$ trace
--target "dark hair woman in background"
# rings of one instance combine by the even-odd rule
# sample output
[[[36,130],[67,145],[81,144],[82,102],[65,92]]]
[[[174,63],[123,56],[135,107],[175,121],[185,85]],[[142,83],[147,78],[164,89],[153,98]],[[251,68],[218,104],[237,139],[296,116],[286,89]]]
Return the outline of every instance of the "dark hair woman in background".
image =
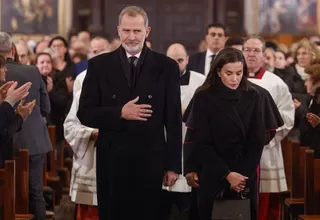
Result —
[[[320,158],[320,64],[315,64],[305,69],[306,74],[308,74],[305,81],[305,85],[308,93],[312,98],[312,100],[309,106],[303,106],[300,102],[298,107],[296,110],[296,115],[300,120],[300,142],[301,146],[309,146],[314,150],[314,154],[316,158]]]
[[[73,79],[74,81],[76,71],[74,63],[71,60],[70,56],[68,52],[68,44],[66,39],[60,36],[55,36],[49,43],[49,47],[55,50],[58,55],[58,57],[54,59],[52,63],[53,69],[56,72],[52,90],[50,95],[51,107],[51,115],[53,124],[55,124],[56,128],[56,146],[59,151],[64,141],[63,127],[63,123],[69,110],[71,106],[72,101]]]

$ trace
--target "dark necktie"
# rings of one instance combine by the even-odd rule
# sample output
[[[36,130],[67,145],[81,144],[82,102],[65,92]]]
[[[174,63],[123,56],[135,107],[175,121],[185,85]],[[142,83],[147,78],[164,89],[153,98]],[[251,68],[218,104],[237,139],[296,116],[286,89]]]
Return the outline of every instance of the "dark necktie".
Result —
[[[211,67],[214,61],[216,55],[214,54],[212,55],[211,56],[210,68],[211,70]]]
[[[131,88],[133,88],[135,84],[135,60],[138,58],[134,56],[132,56],[130,57],[129,58],[130,74],[130,82]]]

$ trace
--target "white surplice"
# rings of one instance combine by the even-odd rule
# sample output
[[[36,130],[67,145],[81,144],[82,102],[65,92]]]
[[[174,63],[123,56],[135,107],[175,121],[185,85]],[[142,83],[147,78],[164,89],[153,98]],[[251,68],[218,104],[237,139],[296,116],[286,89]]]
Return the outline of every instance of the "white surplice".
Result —
[[[73,93],[73,100],[71,108],[65,120],[64,125],[64,135],[66,140],[72,148],[74,153],[73,160],[73,164],[71,176],[70,187],[70,191],[71,201],[72,201],[78,204],[82,204],[94,206],[97,206],[96,179],[96,150],[94,146],[95,142],[96,141],[90,140],[91,134],[94,129],[83,125],[81,123],[77,117],[77,113],[79,104],[79,99],[81,94],[82,84],[86,74],[86,70],[79,74],[74,82]]]
[[[181,96],[181,102],[182,112],[184,112],[192,98],[197,88],[202,85],[206,78],[203,74],[197,72],[191,71],[190,70],[190,75],[189,84],[180,86]],[[187,185],[186,179],[183,175],[179,175],[178,179],[172,187],[167,187],[163,186],[162,188],[165,190],[173,192],[179,192],[184,193],[191,192],[191,187]],[[182,142],[184,142],[185,135],[187,130],[185,124],[186,123],[183,123],[182,128]],[[182,170],[183,168],[183,146],[182,148]]]
[[[283,126],[277,129],[275,137],[271,140],[269,144],[264,147],[263,153],[261,158],[260,167],[260,192],[265,193],[274,193],[287,191],[287,186],[285,173],[284,168],[282,151],[281,146],[281,141],[289,132],[293,128],[294,122],[295,109],[293,104],[292,97],[289,91],[288,87],[283,81],[283,80],[271,72],[265,71],[261,79],[255,78],[249,78],[250,81],[266,89],[271,95],[278,108],[279,111],[284,122]]]

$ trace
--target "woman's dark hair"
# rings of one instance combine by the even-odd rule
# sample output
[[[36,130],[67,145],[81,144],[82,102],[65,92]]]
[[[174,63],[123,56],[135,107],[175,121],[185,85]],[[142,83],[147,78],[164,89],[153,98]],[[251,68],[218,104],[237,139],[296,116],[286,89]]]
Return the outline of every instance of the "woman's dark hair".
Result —
[[[239,37],[229,37],[227,41],[225,43],[225,47],[223,48],[233,47],[231,46],[238,45],[242,45],[243,47],[243,38]]]
[[[51,55],[49,53],[45,52],[41,52],[37,54],[35,60],[35,64],[37,64],[38,60],[39,57],[43,55],[49,56],[49,57],[51,61],[51,64],[53,62],[52,59]]]
[[[283,50],[278,49],[278,50],[275,51],[283,54],[285,59],[287,59],[288,58],[290,54],[286,54]]]
[[[226,48],[222,50],[218,53],[218,54],[211,66],[209,73],[205,81],[202,86],[199,87],[196,92],[204,91],[213,89],[215,87],[216,81],[217,79],[218,81],[218,71],[220,71],[223,67],[225,65],[229,63],[241,62],[243,65],[243,76],[240,83],[239,88],[246,90],[248,90],[249,84],[247,78],[248,70],[245,59],[241,51],[237,49],[233,48]]]
[[[61,36],[57,36],[53,38],[52,38],[50,42],[49,43],[48,47],[51,47],[52,43],[56,40],[58,40],[62,41],[64,45],[67,49],[64,57],[64,61],[68,64],[66,65],[69,65],[73,63],[69,54],[68,49],[69,49],[67,40]]]
[[[0,55],[0,68],[3,68],[5,66],[6,60],[4,56]]]

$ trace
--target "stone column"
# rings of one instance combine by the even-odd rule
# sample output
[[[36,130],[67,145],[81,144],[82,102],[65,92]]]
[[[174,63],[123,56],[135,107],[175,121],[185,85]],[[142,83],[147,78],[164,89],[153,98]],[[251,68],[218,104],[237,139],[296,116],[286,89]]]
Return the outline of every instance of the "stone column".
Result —
[[[88,29],[92,34],[93,35],[97,34],[101,34],[103,30],[103,27],[101,19],[101,14],[102,6],[101,1],[103,0],[92,0],[91,3],[91,16],[92,22],[89,27]]]

